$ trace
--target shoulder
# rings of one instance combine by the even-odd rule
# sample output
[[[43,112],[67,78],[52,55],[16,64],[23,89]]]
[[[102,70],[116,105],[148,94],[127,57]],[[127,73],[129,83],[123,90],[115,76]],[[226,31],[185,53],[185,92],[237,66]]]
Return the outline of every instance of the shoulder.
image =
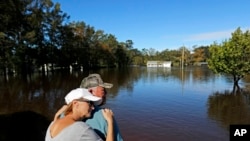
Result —
[[[100,109],[95,109],[95,111],[93,111],[91,117],[85,120],[87,121],[84,121],[94,129],[105,129],[107,126],[107,124],[102,112],[103,111],[99,108]]]
[[[104,115],[103,117],[102,109],[98,107],[93,110],[90,118],[86,119],[86,121],[93,119],[97,120],[95,119],[104,120],[105,120]]]
[[[50,130],[51,124],[52,126],[53,120],[49,125],[46,132],[45,139],[47,141],[47,140],[51,140]]]
[[[99,138],[89,126],[85,123],[81,121],[77,121],[72,124],[66,127],[57,135],[52,139],[55,140],[80,140],[78,141],[83,140],[92,139],[96,140],[99,139]],[[51,140],[49,131],[50,127],[49,125],[49,127],[46,134],[46,140]]]
[[[80,121],[77,121],[72,125],[72,129],[73,128],[81,130],[85,130],[91,127],[88,126],[90,125],[88,125],[84,122]]]
[[[74,126],[77,127],[74,130],[74,131],[76,135],[74,136],[78,136],[80,139],[78,140],[89,140],[102,141],[102,140],[95,132],[90,126],[85,123],[81,121],[77,121],[79,122],[76,122]],[[80,132],[75,132],[77,131],[82,131]]]
[[[98,107],[94,107],[96,108],[92,111],[92,117],[94,117],[97,118],[95,117],[100,118],[105,118],[103,117],[102,108]]]

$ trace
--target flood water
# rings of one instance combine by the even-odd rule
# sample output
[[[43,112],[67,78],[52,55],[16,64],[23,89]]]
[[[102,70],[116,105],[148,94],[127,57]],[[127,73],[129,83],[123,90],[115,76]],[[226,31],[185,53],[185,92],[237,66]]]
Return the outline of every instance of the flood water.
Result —
[[[0,125],[0,140],[9,140],[14,136],[9,132],[16,132],[20,139],[29,140],[43,140],[44,131],[57,110],[64,102],[64,96],[72,89],[79,87],[81,80],[90,73],[100,73],[105,82],[109,82],[114,84],[113,88],[106,90],[108,91],[107,104],[103,107],[109,107],[113,109],[117,121],[125,141],[204,141],[229,141],[229,124],[250,124],[250,101],[249,88],[250,78],[248,77],[240,81],[240,86],[245,90],[240,94],[235,95],[230,93],[233,89],[233,84],[232,80],[229,76],[215,75],[205,67],[193,67],[181,69],[179,68],[147,68],[114,69],[104,69],[96,71],[85,72],[57,73],[53,74],[49,73],[44,76],[40,74],[35,74],[25,79],[17,77],[9,77],[6,82],[1,78],[0,85]],[[34,132],[30,138],[26,137],[32,133],[25,131],[27,126],[29,130]]]

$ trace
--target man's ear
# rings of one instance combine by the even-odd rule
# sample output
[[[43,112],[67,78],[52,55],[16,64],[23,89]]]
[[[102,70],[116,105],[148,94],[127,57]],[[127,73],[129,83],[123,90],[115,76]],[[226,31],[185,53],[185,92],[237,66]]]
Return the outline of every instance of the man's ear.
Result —
[[[72,102],[73,105],[78,105],[78,101],[74,100]]]
[[[89,92],[93,94],[93,89],[88,89]]]

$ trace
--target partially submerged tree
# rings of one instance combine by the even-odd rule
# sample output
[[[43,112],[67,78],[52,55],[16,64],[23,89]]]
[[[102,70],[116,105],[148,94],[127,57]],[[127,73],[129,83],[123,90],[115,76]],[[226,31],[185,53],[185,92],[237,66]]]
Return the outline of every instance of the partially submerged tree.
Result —
[[[210,46],[209,50],[210,54],[210,58],[208,60],[208,67],[216,73],[229,74],[233,76],[234,84],[234,88],[238,88],[233,90],[239,90],[239,86],[238,83],[241,78],[250,73],[250,34],[249,30],[243,33],[239,27],[236,31],[232,33],[232,37],[225,41],[221,44],[217,44],[215,43]]]

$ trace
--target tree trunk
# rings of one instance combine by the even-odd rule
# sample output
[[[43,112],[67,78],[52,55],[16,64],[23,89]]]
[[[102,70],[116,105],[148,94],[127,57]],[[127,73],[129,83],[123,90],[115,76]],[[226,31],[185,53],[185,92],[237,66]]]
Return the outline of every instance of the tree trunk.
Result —
[[[235,76],[234,77],[234,81],[233,94],[240,94],[241,90],[239,85],[238,84],[238,83],[240,79],[239,77]]]
[[[8,78],[7,69],[4,65],[3,71],[4,77],[5,82],[7,82]]]

